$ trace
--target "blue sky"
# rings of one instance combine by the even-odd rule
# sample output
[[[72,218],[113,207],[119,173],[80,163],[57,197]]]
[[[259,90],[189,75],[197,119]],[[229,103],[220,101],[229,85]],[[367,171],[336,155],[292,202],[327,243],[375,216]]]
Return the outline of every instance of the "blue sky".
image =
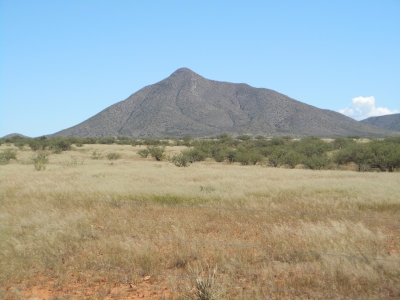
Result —
[[[0,0],[0,136],[15,132],[34,137],[53,133],[77,124],[144,87],[162,80],[181,67],[187,67],[208,79],[248,84],[252,86],[272,89],[305,103],[321,108],[340,111],[357,119],[400,111],[400,0],[272,1],[167,1],[37,0]]]

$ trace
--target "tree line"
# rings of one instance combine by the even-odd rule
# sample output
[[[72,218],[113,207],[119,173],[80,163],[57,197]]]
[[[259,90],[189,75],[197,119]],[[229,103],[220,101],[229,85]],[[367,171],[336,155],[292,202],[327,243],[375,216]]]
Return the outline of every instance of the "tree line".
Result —
[[[233,137],[227,134],[222,134],[212,138],[192,138],[188,136],[182,138],[144,139],[134,139],[127,137],[81,138],[42,137],[33,139],[16,136],[10,138],[0,139],[0,143],[13,144],[17,147],[29,146],[33,151],[48,150],[58,153],[72,149],[72,144],[79,148],[85,144],[116,144],[137,146],[138,145],[148,145],[147,149],[143,149],[138,153],[143,157],[151,156],[158,160],[167,159],[164,155],[165,146],[175,146],[183,145],[189,147],[178,154],[169,158],[176,166],[185,167],[192,163],[210,158],[218,162],[237,163],[244,165],[267,164],[273,167],[279,167],[294,168],[298,166],[314,170],[337,169],[345,165],[354,164],[358,171],[374,171],[391,172],[400,171],[400,137],[390,137],[382,139],[371,139],[367,141],[362,141],[357,137],[338,137],[328,141],[313,136],[300,139],[294,139],[290,137],[284,137],[266,138],[262,136],[253,137],[248,135]]]

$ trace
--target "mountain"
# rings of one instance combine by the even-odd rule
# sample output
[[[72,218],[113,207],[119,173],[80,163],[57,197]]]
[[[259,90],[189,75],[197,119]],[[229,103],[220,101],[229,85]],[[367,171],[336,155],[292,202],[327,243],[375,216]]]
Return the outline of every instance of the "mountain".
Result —
[[[2,138],[2,139],[11,138],[31,138],[22,134],[16,133],[12,133],[7,135],[3,137]]]
[[[369,125],[378,127],[383,129],[396,131],[400,131],[400,113],[395,114],[387,115],[375,117],[370,117],[359,122]]]
[[[295,100],[272,90],[252,87],[246,84],[238,84],[208,80],[186,68],[181,68],[165,79],[155,84],[144,87],[126,99],[107,108],[96,115],[77,125],[54,134],[53,136],[101,137],[114,136],[127,136],[137,138],[149,137],[182,136],[189,135],[195,137],[211,136],[222,133],[239,134],[248,134],[268,136],[308,136],[312,135],[325,137],[354,135],[363,136],[383,136],[391,133],[384,130],[361,123],[334,111],[320,109]]]

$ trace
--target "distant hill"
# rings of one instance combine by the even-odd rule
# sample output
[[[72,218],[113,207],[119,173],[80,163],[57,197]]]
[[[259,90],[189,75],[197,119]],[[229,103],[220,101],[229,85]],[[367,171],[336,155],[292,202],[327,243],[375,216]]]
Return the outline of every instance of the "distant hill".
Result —
[[[383,129],[396,131],[400,131],[400,113],[395,114],[387,115],[375,117],[370,117],[364,120],[360,121],[361,123],[370,125],[378,127]]]
[[[143,88],[126,99],[111,106],[76,126],[57,132],[54,136],[85,137],[127,136],[137,138],[147,137],[182,136],[189,135],[195,137],[211,136],[222,133],[237,134],[247,134],[269,136],[308,136],[312,135],[326,137],[355,135],[362,136],[382,136],[395,134],[390,132],[358,122],[339,113],[329,110],[325,110],[297,101],[275,91],[263,88],[255,88],[248,85],[208,80],[186,68],[181,68],[165,79],[157,83]]]
[[[1,138],[4,138],[2,139],[9,138],[13,138],[17,137],[26,138],[31,138],[22,134],[16,133],[12,133],[7,135]]]

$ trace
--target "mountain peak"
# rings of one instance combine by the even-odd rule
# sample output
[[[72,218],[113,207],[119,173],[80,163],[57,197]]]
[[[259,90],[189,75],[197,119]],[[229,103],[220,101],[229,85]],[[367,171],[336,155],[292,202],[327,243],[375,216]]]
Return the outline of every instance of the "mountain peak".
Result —
[[[199,75],[188,68],[187,68],[183,67],[185,68],[180,68],[175,71],[175,72],[170,75],[172,76],[187,76],[194,75],[199,76]]]
[[[307,136],[312,135],[329,137],[354,135],[363,136],[383,136],[388,134],[384,130],[363,124],[337,113],[320,109],[292,99],[280,93],[270,90],[253,88],[247,85],[209,80],[187,68],[179,68],[166,79],[138,91],[124,101],[120,101],[80,124],[55,134],[57,136],[99,137],[118,136],[128,136],[138,138],[148,137],[181,136],[189,135],[196,137],[214,136],[223,133],[227,133],[236,135],[243,134],[270,136]]]

